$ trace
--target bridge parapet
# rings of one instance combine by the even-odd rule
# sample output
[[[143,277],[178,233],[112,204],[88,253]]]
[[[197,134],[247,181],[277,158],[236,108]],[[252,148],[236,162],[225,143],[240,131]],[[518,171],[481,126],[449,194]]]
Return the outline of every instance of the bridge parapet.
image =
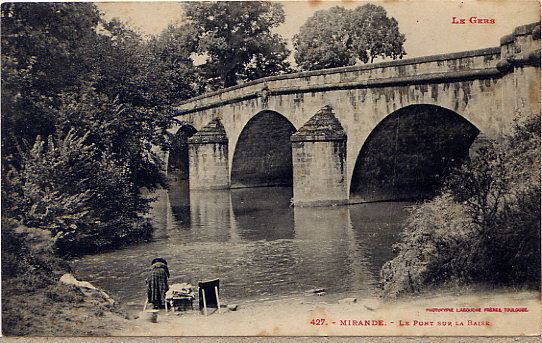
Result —
[[[260,79],[207,94],[190,99],[180,104],[177,109],[180,115],[200,111],[256,98],[287,94],[361,88],[384,87],[406,84],[413,84],[437,82],[445,80],[462,79],[482,79],[496,76],[500,73],[495,68],[499,60],[501,49],[497,47],[484,49],[454,53],[362,65],[280,75]]]
[[[264,105],[269,97],[277,95],[347,89],[383,87],[480,79],[499,78],[504,74],[511,71],[514,65],[539,65],[540,53],[540,22],[517,27],[513,33],[502,38],[499,47],[399,60],[362,65],[280,75],[263,78],[196,97],[183,102],[177,108],[179,115],[201,111],[252,99],[261,98]]]
[[[518,110],[526,112],[540,113],[540,99],[539,95],[540,85],[540,60],[541,56],[540,41],[540,22],[517,27],[512,34],[505,36],[501,38],[501,59],[497,65],[497,69],[504,75],[503,80],[504,88],[506,92],[503,96],[503,113],[512,113]]]

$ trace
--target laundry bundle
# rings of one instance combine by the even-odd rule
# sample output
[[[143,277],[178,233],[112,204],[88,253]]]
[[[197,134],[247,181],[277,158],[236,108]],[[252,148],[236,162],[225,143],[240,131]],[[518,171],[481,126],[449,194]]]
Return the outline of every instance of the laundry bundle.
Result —
[[[195,297],[192,285],[187,283],[176,283],[178,284],[174,284],[170,285],[169,289],[166,293],[166,299],[187,298],[189,298],[194,299]]]

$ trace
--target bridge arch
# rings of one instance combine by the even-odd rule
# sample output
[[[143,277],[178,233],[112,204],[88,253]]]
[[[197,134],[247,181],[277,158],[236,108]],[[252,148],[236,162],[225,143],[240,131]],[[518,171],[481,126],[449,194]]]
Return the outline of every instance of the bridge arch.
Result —
[[[265,110],[258,113],[249,120],[243,128],[237,140],[231,166],[231,175],[230,180],[232,188],[274,186],[292,186],[292,155],[290,137],[296,130],[293,124],[283,115],[275,111]]]
[[[362,145],[357,156],[352,175],[350,186],[350,202],[357,202],[418,199],[429,197],[435,194],[450,169],[468,157],[469,148],[481,130],[457,113],[441,106],[425,104],[417,104],[403,107],[389,114],[376,125]]]
[[[188,139],[198,131],[192,125],[186,124],[182,124],[178,129],[174,135],[171,144],[167,157],[167,174],[169,178],[180,180],[185,180],[189,179],[189,164]]]

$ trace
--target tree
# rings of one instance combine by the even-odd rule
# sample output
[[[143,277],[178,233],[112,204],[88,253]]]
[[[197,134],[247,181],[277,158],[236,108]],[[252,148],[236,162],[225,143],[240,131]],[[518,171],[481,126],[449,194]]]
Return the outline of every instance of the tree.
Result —
[[[61,90],[76,86],[83,75],[88,73],[89,64],[84,62],[81,46],[96,35],[95,29],[99,22],[99,14],[94,5],[79,3],[2,3],[2,136],[3,160],[7,159],[13,162],[12,155],[16,153],[16,146],[21,144],[25,140],[31,143],[38,134],[44,136],[54,133],[55,119],[47,109],[55,106],[55,97]]]
[[[132,168],[132,181],[140,186],[154,187],[160,178],[158,167],[152,155],[151,145],[166,145],[165,131],[173,122],[171,109],[169,105],[172,95],[163,96],[155,76],[161,74],[156,72],[161,65],[155,56],[151,54],[138,33],[128,28],[118,20],[104,21],[94,4],[82,3],[4,3],[2,7],[2,70],[5,80],[2,85],[2,127],[3,167],[9,164],[19,165],[18,148],[29,149],[37,136],[46,137],[52,135],[63,136],[74,127],[81,135],[89,130],[103,152],[107,149]],[[118,114],[110,106],[113,101],[124,110]],[[101,127],[97,124],[114,119],[115,124]]]
[[[364,63],[368,62],[373,63],[375,57],[390,57],[393,59],[402,58],[406,53],[403,47],[405,40],[405,36],[399,32],[398,23],[395,18],[388,18],[385,9],[379,5],[367,4],[353,9],[352,21],[350,23],[353,37],[352,44],[353,49],[357,57]]]
[[[328,10],[317,11],[301,28],[299,32],[293,39],[296,63],[304,70],[314,70],[352,65],[358,62],[373,62],[376,57],[389,57],[393,59],[402,58],[406,53],[403,47],[405,36],[399,32],[398,23],[393,17],[389,18],[384,8],[377,5],[367,4],[352,10],[347,10],[341,7],[334,7]]]
[[[301,28],[299,34],[294,35],[293,42],[295,53],[294,58],[299,67],[304,70],[313,70],[346,66],[354,64],[355,60],[351,46],[352,37],[349,31],[349,19],[351,12],[339,6],[330,9],[317,11],[313,16],[309,18]]]
[[[251,2],[190,2],[185,5],[185,13],[190,22],[186,29],[195,32],[196,43],[194,52],[205,57],[206,61],[200,67],[203,75],[208,81],[210,88],[228,87],[236,84],[240,81],[246,81],[287,71],[289,66],[285,60],[289,54],[285,40],[277,34],[272,33],[271,29],[283,23],[285,18],[281,4],[269,2],[249,1]]]
[[[174,26],[170,25],[157,36],[153,36],[145,45],[143,53],[145,57],[142,71],[139,75],[138,83],[146,85],[148,97],[151,102],[162,105],[173,105],[178,102],[200,94],[203,83],[191,57],[192,51],[196,49],[195,33],[190,26],[186,25],[180,26]]]
[[[174,95],[161,93],[156,77],[161,71],[158,56],[151,54],[138,33],[130,29],[117,20],[103,21],[95,5],[87,3],[3,3],[2,9],[2,171],[7,177],[2,179],[2,196],[9,200],[3,208],[3,217],[13,218],[32,229],[45,229],[55,235],[61,232],[66,233],[62,243],[68,252],[84,240],[99,246],[113,244],[115,240],[122,240],[131,233],[141,233],[146,225],[141,216],[148,208],[148,199],[142,198],[140,187],[153,188],[166,181],[160,170],[161,162],[151,147],[167,145],[166,130],[174,121],[170,103]],[[77,155],[78,150],[88,152],[83,156]],[[66,151],[68,144],[74,147],[73,151]]]

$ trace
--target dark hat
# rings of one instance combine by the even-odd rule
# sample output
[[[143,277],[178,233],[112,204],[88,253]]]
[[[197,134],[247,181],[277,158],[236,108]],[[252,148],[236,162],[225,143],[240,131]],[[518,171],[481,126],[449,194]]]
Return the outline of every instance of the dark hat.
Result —
[[[155,263],[159,262],[163,263],[167,265],[167,261],[165,259],[161,258],[156,258],[152,260],[151,265],[153,265]]]

